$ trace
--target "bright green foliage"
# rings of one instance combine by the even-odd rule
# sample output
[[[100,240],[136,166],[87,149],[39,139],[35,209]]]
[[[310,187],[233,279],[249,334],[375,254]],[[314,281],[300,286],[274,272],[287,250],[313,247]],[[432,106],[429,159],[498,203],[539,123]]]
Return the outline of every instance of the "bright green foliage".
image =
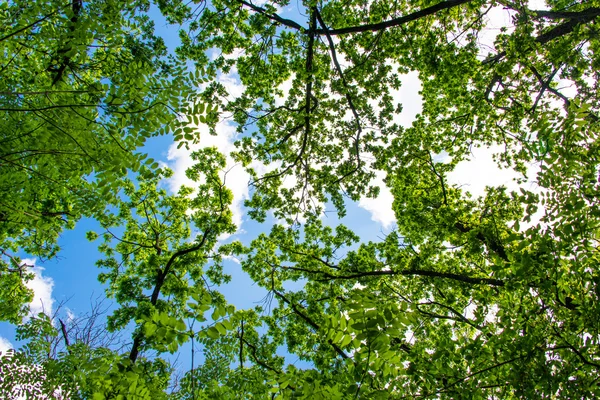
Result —
[[[163,40],[153,35],[153,24],[145,13],[149,5],[142,1],[111,2],[74,0],[70,1],[12,1],[0,3],[0,171],[0,285],[13,293],[9,301],[2,295],[0,318],[17,322],[30,295],[23,285],[28,276],[27,267],[14,255],[22,250],[35,257],[53,257],[57,251],[56,239],[64,228],[73,228],[75,222],[83,216],[98,216],[120,188],[120,180],[130,171],[138,171],[142,162],[153,163],[139,150],[148,138],[166,133],[180,123],[175,119],[199,82],[196,75],[184,75],[182,67],[173,58],[167,58]]]
[[[21,393],[29,398],[110,399],[162,399],[167,398],[164,393],[168,385],[171,368],[164,360],[158,359],[152,360],[140,359],[134,366],[126,355],[122,355],[107,347],[98,346],[99,342],[110,343],[104,339],[108,336],[93,327],[98,316],[89,316],[79,324],[67,320],[66,324],[59,318],[57,323],[62,327],[55,327],[46,314],[41,314],[18,328],[18,339],[30,341],[17,352],[10,352],[7,356],[0,358],[0,366],[4,378],[0,384],[0,393],[6,399]]]
[[[187,372],[180,382],[181,390],[174,394],[174,399],[209,399],[218,398],[222,399],[253,398],[264,398],[270,396],[271,384],[282,372],[283,358],[274,356],[277,346],[277,339],[273,340],[260,336],[256,330],[262,325],[260,315],[254,310],[236,311],[228,321],[235,329],[226,334],[224,332],[218,336],[209,334],[200,337],[199,342],[202,346],[202,352],[205,359],[203,363],[193,370]]]
[[[171,22],[186,23],[177,54],[198,67],[189,79],[236,71],[245,89],[241,96],[229,102],[225,86],[214,79],[186,106],[187,118],[179,121],[174,133],[181,147],[197,139],[186,122],[207,123],[215,134],[220,112],[232,114],[242,134],[234,157],[250,171],[253,191],[248,204],[250,216],[263,223],[271,212],[287,224],[271,227],[245,247],[238,243],[217,247],[218,234],[234,231],[227,207],[232,197],[219,178],[225,159],[213,149],[204,150],[188,175],[200,186],[169,196],[157,186],[161,175],[139,167],[138,182],[119,181],[124,192],[114,213],[98,217],[105,228],[101,279],[120,306],[109,318],[108,327],[115,331],[136,324],[128,355],[90,348],[93,363],[80,388],[93,398],[145,397],[154,390],[177,399],[224,398],[386,399],[393,398],[592,398],[600,395],[600,275],[598,271],[599,185],[598,92],[600,1],[547,0],[547,10],[532,10],[526,1],[451,0],[443,1],[268,1],[260,7],[246,0],[216,0],[209,3],[159,2],[158,7]],[[372,180],[379,170],[393,196],[397,227],[380,241],[366,242],[344,226],[328,227],[320,217],[326,205],[344,216],[346,201],[379,194]],[[516,191],[490,186],[482,196],[473,196],[448,178],[458,163],[469,158],[472,147],[502,146],[497,162],[536,183]],[[235,254],[250,277],[269,292],[268,307],[235,311],[205,281],[217,284],[227,281],[218,264],[224,254]],[[169,370],[148,352],[174,352],[189,341],[203,344],[205,362],[188,370],[175,391],[164,393]],[[401,109],[393,95],[411,70],[419,74],[423,109],[409,127],[397,123]],[[510,13],[512,25],[494,37],[494,48],[484,45],[492,12]],[[75,60],[68,49],[47,73],[44,89],[63,84],[59,72],[66,59]],[[304,369],[285,364],[278,351],[281,347],[310,366]],[[102,97],[94,103],[99,120],[113,112],[111,100]],[[134,144],[147,127],[129,121],[126,130]],[[295,22],[277,14],[283,7],[299,7]],[[20,224],[12,237],[29,240]],[[98,184],[107,178],[92,167],[82,173],[96,172]],[[63,41],[74,41],[75,32],[67,28]],[[151,86],[143,85],[149,96],[161,96]],[[261,176],[256,163],[273,168]],[[146,371],[157,371],[158,381],[146,378]],[[38,204],[31,194],[24,205]],[[73,93],[56,98],[70,101]],[[133,108],[127,94],[118,93]]]
[[[201,340],[216,339],[234,328],[229,318],[236,312],[232,306],[227,306],[220,294],[211,290],[212,285],[222,283],[228,279],[221,271],[220,256],[214,245],[219,235],[235,231],[228,208],[232,194],[224,187],[219,175],[224,165],[224,157],[210,148],[194,154],[198,162],[188,173],[192,177],[199,171],[213,171],[204,173],[195,193],[184,186],[177,195],[168,195],[165,190],[158,187],[160,180],[169,176],[169,172],[154,172],[145,168],[140,169],[136,188],[133,182],[123,181],[124,192],[114,213],[106,213],[102,219],[104,243],[99,247],[106,257],[97,263],[103,270],[98,279],[108,284],[107,294],[120,304],[108,318],[108,331],[121,330],[131,323],[136,323],[132,339],[125,352],[110,348],[92,347],[88,343],[76,342],[71,343],[65,330],[54,328],[43,314],[26,324],[24,339],[33,339],[22,352],[29,355],[28,361],[31,368],[37,368],[49,377],[48,381],[70,393],[70,398],[95,399],[155,399],[166,398],[171,369],[162,358],[142,358],[141,354],[150,351],[175,353],[180,345],[192,339]],[[51,354],[48,336],[63,336],[66,346],[56,356]],[[205,313],[212,308],[211,322],[199,325],[193,322],[206,322]],[[98,235],[90,231],[87,238],[96,239]]]
[[[99,275],[99,280],[108,284],[107,294],[121,305],[108,318],[108,329],[112,331],[124,329],[131,321],[137,324],[127,358],[120,362],[119,367],[131,374],[131,379],[140,379],[138,358],[141,353],[150,350],[174,353],[178,347],[193,338],[217,338],[233,328],[226,316],[234,311],[227,308],[221,295],[211,290],[211,285],[224,283],[228,278],[221,271],[220,256],[215,247],[218,235],[234,232],[235,228],[231,221],[231,213],[228,209],[232,195],[224,186],[219,176],[225,164],[224,157],[210,147],[194,154],[197,164],[188,171],[189,176],[200,181],[195,192],[188,188],[182,188],[177,195],[167,195],[166,191],[158,187],[160,180],[170,174],[155,174],[148,170],[141,170],[136,187],[130,182],[125,184],[125,198],[119,205],[118,212],[106,216],[102,222],[106,230],[103,234],[104,242],[99,248],[106,256],[97,265],[106,270]],[[107,398],[125,392],[121,389],[95,384],[97,397],[101,394]],[[193,321],[206,322],[205,313],[213,306],[212,322],[204,326],[194,325]],[[157,398],[149,386],[147,395],[139,394],[140,398]],[[118,236],[113,230],[123,226],[124,232]],[[201,180],[197,175],[200,170],[204,172]]]
[[[254,190],[249,205],[253,217],[263,221],[270,211],[290,225],[304,216],[308,223],[276,228],[252,242],[243,263],[244,269],[273,296],[277,306],[263,319],[270,329],[265,335],[312,364],[319,375],[294,371],[294,383],[279,392],[283,397],[330,398],[342,397],[511,398],[589,397],[598,394],[600,295],[597,264],[598,196],[598,40],[595,31],[600,5],[597,1],[573,2],[549,1],[547,10],[531,10],[527,2],[450,0],[446,1],[304,2],[295,21],[282,18],[277,12],[289,3],[269,2],[259,7],[247,1],[219,1],[191,16],[191,30],[184,35],[181,54],[208,65],[207,71],[230,71],[235,67],[247,90],[232,102],[223,102],[223,87],[216,81],[202,95],[234,115],[245,137],[238,143],[237,158],[247,166],[259,160],[276,168],[263,176],[251,169]],[[398,228],[379,243],[363,243],[356,249],[354,235],[343,228],[329,230],[317,218],[327,201],[344,215],[344,197],[375,196],[378,189],[368,186],[375,170],[383,171],[393,196]],[[468,158],[472,147],[503,145],[498,162],[523,174],[524,179],[535,180],[540,190],[491,188],[478,199],[448,182],[448,175],[460,161]],[[407,72],[416,70],[422,83],[423,110],[410,127],[402,126],[394,120],[400,110],[392,96]],[[494,6],[511,13],[513,29],[500,32],[492,49],[482,47],[489,13]],[[304,281],[303,290],[284,290],[285,281]],[[211,60],[204,53],[214,46],[223,51]],[[291,90],[285,94],[275,87],[290,79]],[[279,385],[288,378],[280,371]],[[574,92],[562,91],[569,84]]]

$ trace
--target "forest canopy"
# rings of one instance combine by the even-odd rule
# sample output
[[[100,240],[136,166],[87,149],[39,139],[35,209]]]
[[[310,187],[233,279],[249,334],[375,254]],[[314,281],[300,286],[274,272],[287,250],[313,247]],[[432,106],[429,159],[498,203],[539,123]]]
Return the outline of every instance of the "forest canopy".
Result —
[[[11,0],[0,6],[0,318],[15,325],[23,347],[0,357],[0,394],[8,399],[18,391],[33,398],[107,399],[296,398],[318,399],[375,398],[590,398],[600,395],[600,280],[598,242],[600,225],[599,54],[600,1],[379,0],[309,1],[54,0],[30,2]],[[97,307],[84,319],[65,320],[51,314],[26,317],[33,294],[26,283],[34,277],[27,258],[52,259],[60,255],[60,235],[85,218],[96,220],[97,230],[81,234],[98,243],[100,262],[80,267],[94,270],[113,304],[104,320]],[[325,212],[344,218],[358,201],[380,197],[383,191],[391,194],[395,228],[375,240],[324,219]],[[448,178],[478,148],[495,148],[494,163],[518,176],[511,187],[490,185],[480,195]],[[223,270],[224,259],[239,259],[243,272],[268,293],[270,307],[235,308],[218,289],[232,278]],[[185,176],[194,184],[171,190],[163,184],[174,173],[149,156],[144,146],[157,137],[168,137],[194,161]],[[233,188],[228,185],[229,160],[247,172],[249,195],[242,210],[262,228],[249,242],[223,239],[237,233]],[[409,77],[420,81],[422,107],[411,123],[402,123],[402,99],[397,95]],[[203,143],[225,118],[238,130],[234,149],[226,154]],[[175,370],[168,357],[189,345],[201,345],[204,360],[183,371]],[[243,90],[231,97],[221,77],[233,73]],[[280,349],[304,362],[301,367],[287,362]],[[155,29],[156,19],[169,23],[169,29]],[[177,46],[166,44],[178,32]]]

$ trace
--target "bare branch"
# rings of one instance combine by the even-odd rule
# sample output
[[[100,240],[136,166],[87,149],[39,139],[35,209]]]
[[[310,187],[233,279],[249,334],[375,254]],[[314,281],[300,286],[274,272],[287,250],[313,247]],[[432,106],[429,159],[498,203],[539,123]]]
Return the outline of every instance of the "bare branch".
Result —
[[[64,342],[67,349],[70,353],[70,344],[67,331],[66,326],[62,320],[62,319],[59,318],[59,322],[61,327],[61,330]]]

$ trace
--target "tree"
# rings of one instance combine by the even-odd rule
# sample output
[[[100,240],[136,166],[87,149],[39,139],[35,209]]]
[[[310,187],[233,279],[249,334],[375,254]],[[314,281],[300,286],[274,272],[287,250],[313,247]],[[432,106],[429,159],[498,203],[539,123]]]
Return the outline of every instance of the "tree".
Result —
[[[92,322],[79,328],[77,321],[71,321],[69,328],[60,318],[54,325],[48,316],[41,314],[21,329],[20,339],[34,339],[14,358],[2,359],[8,371],[14,371],[19,362],[38,372],[29,387],[47,396],[54,396],[57,387],[70,398],[97,399],[130,397],[144,399],[166,398],[171,368],[163,359],[142,357],[143,351],[175,352],[181,344],[199,337],[217,338],[233,325],[223,317],[234,313],[218,293],[211,291],[210,280],[217,284],[225,280],[219,264],[219,254],[213,251],[218,236],[234,230],[228,208],[232,196],[220,180],[219,172],[224,166],[224,157],[210,148],[196,154],[199,163],[188,172],[191,177],[203,170],[205,183],[198,185],[195,197],[190,188],[182,188],[177,195],[167,195],[166,190],[157,188],[159,181],[169,174],[155,173],[147,168],[141,168],[136,187],[132,181],[123,182],[124,192],[115,213],[107,212],[101,220],[104,243],[99,247],[106,257],[97,264],[104,270],[98,278],[107,284],[107,294],[118,302],[119,306],[108,315],[106,329],[110,332],[119,332],[131,323],[136,324],[130,344],[114,348],[110,340],[98,342],[91,339],[98,312],[92,312]],[[184,319],[205,322],[204,313],[212,307],[214,323],[195,331],[185,325]],[[17,384],[13,381],[3,381],[9,392]],[[78,335],[69,334],[74,328],[91,334]],[[46,383],[40,390],[36,384],[41,376]],[[124,227],[123,235],[115,235],[113,229]],[[98,239],[98,233],[88,232],[88,239]],[[206,272],[202,269],[210,258],[213,263]],[[192,228],[198,235],[190,242]],[[54,350],[63,340],[62,351]]]
[[[166,371],[148,353],[174,351],[186,341],[200,341],[206,349],[206,363],[186,373],[179,388],[164,397],[203,398],[277,397],[284,398],[577,398],[598,396],[600,277],[597,270],[598,192],[598,25],[600,2],[548,0],[546,9],[531,9],[527,2],[472,0],[376,2],[303,2],[294,21],[281,15],[288,2],[267,2],[260,6],[244,0],[225,0],[191,6],[179,1],[157,4],[171,22],[184,23],[178,57],[192,61],[209,82],[197,101],[210,105],[203,120],[214,130],[220,112],[232,113],[242,135],[235,156],[251,173],[252,197],[247,203],[251,217],[263,222],[270,211],[283,222],[245,246],[239,243],[217,246],[218,234],[233,231],[227,207],[231,199],[219,176],[225,161],[212,149],[198,155],[189,176],[200,182],[197,195],[186,189],[173,196],[155,190],[160,176],[141,168],[137,184],[125,183],[118,213],[98,216],[106,230],[102,278],[121,307],[109,319],[110,330],[136,324],[129,352],[104,358],[79,388],[98,398],[145,397],[150,389],[164,392]],[[329,227],[319,218],[325,207],[334,206],[340,216],[346,213],[346,201],[379,194],[373,178],[381,172],[394,199],[397,229],[378,242],[364,242],[346,226]],[[502,145],[497,162],[536,182],[540,189],[491,187],[478,198],[449,182],[448,174],[478,146]],[[204,277],[217,285],[226,279],[219,267],[219,258],[230,253],[241,257],[244,270],[271,294],[272,310],[233,310]],[[409,71],[418,72],[422,87],[423,109],[409,128],[394,121],[400,111],[392,95]],[[513,26],[497,35],[491,53],[482,47],[489,14],[500,7],[510,14]],[[235,69],[246,91],[234,101],[225,101],[225,88],[214,77]],[[303,370],[284,363],[276,351],[281,346],[311,365]],[[175,140],[193,140],[183,128],[174,131]],[[288,81],[291,88],[280,105],[281,84]],[[145,372],[159,370],[159,381],[145,379]],[[290,281],[303,282],[301,290],[285,289]],[[256,162],[274,167],[260,176]],[[202,325],[207,310],[212,310],[212,324]],[[124,226],[124,235],[113,233],[113,225]],[[571,96],[560,87],[567,83],[574,88]],[[190,243],[191,225],[199,232]]]
[[[28,321],[17,328],[17,337],[21,340],[28,340],[27,344],[17,351],[11,350],[0,356],[0,368],[2,375],[0,382],[0,394],[6,399],[26,397],[35,398],[70,399],[77,391],[77,384],[73,378],[74,369],[72,364],[80,358],[89,359],[93,351],[113,349],[119,351],[123,342],[120,333],[107,333],[103,319],[110,307],[104,299],[98,298],[92,302],[90,311],[82,315],[73,315],[66,307],[66,303],[62,301],[50,317],[43,313],[31,317]]]
[[[260,177],[252,167],[254,194],[248,203],[254,217],[262,221],[270,210],[293,226],[277,226],[246,249],[245,269],[278,300],[273,315],[265,318],[270,328],[267,336],[285,341],[289,351],[313,363],[319,378],[296,372],[279,375],[290,385],[281,385],[281,395],[331,398],[335,396],[394,397],[454,397],[464,392],[475,398],[504,397],[586,397],[598,392],[598,275],[595,267],[598,200],[596,32],[598,3],[549,1],[545,10],[529,9],[527,2],[461,1],[434,2],[305,2],[298,14],[307,18],[292,21],[277,14],[287,3],[269,2],[261,6],[245,1],[212,2],[214,7],[191,15],[192,29],[179,52],[209,66],[207,71],[236,69],[247,90],[237,100],[224,104],[218,82],[203,93],[204,98],[233,113],[245,137],[239,143],[238,159],[250,167],[252,162],[275,163],[276,169]],[[398,228],[379,243],[352,244],[358,239],[343,226],[332,231],[317,220],[327,201],[344,215],[344,197],[375,196],[378,190],[369,184],[377,170],[383,171],[393,196]],[[447,181],[448,173],[477,146],[503,145],[497,161],[536,181],[541,190],[489,188],[485,196],[475,198]],[[392,94],[408,71],[417,71],[422,84],[423,110],[409,128],[393,122],[397,111]],[[478,44],[486,28],[486,14],[499,6],[510,12],[514,26],[497,35],[491,53]],[[289,79],[292,86],[283,106],[276,105],[277,86]],[[302,291],[285,292],[283,281],[306,280]],[[203,54],[216,45],[223,53],[210,62]],[[575,89],[571,98],[559,88],[565,84]],[[305,225],[293,225],[299,215],[309,219]],[[282,185],[286,178],[297,182],[291,190]],[[438,155],[448,154],[450,162],[440,162]],[[540,172],[527,170],[532,163]]]
[[[145,13],[150,5],[146,2],[130,1],[118,4],[101,1],[83,2],[79,0],[68,2],[50,0],[42,2],[9,1],[0,5],[0,110],[1,116],[0,171],[0,279],[3,292],[0,301],[2,319],[17,322],[23,314],[23,305],[29,301],[31,294],[23,284],[31,275],[16,254],[23,251],[35,257],[50,258],[57,254],[57,238],[62,230],[71,228],[82,216],[98,217],[120,189],[119,180],[129,173],[139,171],[141,163],[154,164],[140,149],[148,138],[168,133],[178,125],[177,114],[188,107],[188,98],[197,82],[193,76],[182,75],[183,67],[172,57],[168,56],[162,39],[153,35],[153,24]]]

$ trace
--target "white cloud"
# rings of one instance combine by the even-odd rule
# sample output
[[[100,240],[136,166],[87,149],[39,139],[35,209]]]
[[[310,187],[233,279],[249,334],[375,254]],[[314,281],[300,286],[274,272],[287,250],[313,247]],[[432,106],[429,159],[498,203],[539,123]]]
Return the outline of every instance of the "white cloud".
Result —
[[[550,9],[546,3],[546,0],[529,0],[528,4],[528,8],[534,10],[548,10]]]
[[[422,87],[417,72],[411,72],[402,76],[402,86],[397,90],[391,90],[391,94],[396,102],[402,104],[403,108],[402,113],[394,116],[394,122],[406,127],[410,126],[416,117],[422,111],[422,98],[419,93]],[[396,221],[395,215],[392,208],[393,200],[393,196],[390,190],[384,183],[385,173],[381,171],[375,171],[376,176],[372,183],[379,187],[380,191],[378,197],[373,199],[364,197],[360,199],[358,206],[371,213],[371,219],[376,222],[380,223],[385,229],[389,229]],[[375,102],[371,102],[372,107],[378,108]]]
[[[54,283],[53,278],[43,275],[44,268],[35,265],[36,259],[22,259],[24,263],[34,266],[28,270],[34,274],[34,278],[26,283],[26,286],[34,292],[33,299],[30,303],[29,306],[30,311],[29,316],[36,315],[42,312],[50,316],[52,313],[54,301],[52,294]]]
[[[9,340],[5,338],[0,336],[0,353],[3,354],[8,350],[12,349],[14,348],[12,344]]]
[[[408,127],[411,126],[416,117],[422,110],[422,104],[423,104],[421,95],[419,94],[422,88],[421,82],[417,72],[412,71],[406,74],[401,77],[402,85],[398,90],[393,89],[390,92],[396,102],[402,104],[403,108],[401,113],[394,116],[393,122],[397,123],[404,127]]]
[[[501,168],[494,160],[494,155],[503,151],[504,147],[497,145],[497,146],[476,148],[472,151],[472,155],[470,159],[459,162],[453,171],[448,174],[447,179],[448,183],[461,188],[464,192],[468,192],[474,197],[484,196],[486,187],[494,187],[505,186],[509,192],[518,192],[521,188],[540,195],[544,189],[539,186],[537,182],[537,175],[539,172],[539,165],[535,164],[529,164],[526,171],[527,177],[526,182],[517,182],[517,179],[523,179],[522,175],[514,170]],[[523,231],[531,227],[541,223],[540,220],[543,216],[545,212],[544,206],[540,203],[535,213],[529,216],[530,222],[520,221],[520,229]]]
[[[223,259],[231,261],[239,265],[241,265],[241,261],[236,257],[231,255],[225,255],[224,254]]]
[[[512,169],[501,169],[493,159],[494,154],[498,153],[504,149],[500,146],[486,147],[474,148],[469,159],[458,163],[454,170],[448,174],[448,182],[461,188],[464,192],[468,192],[475,197],[484,196],[486,186],[496,187],[501,186],[505,186],[510,190],[517,190],[521,186],[514,180],[522,176]]]
[[[67,317],[67,321],[71,322],[75,320],[76,319],[76,315],[74,314],[70,308],[66,307],[65,306]]]
[[[167,166],[172,169],[174,174],[167,182],[169,189],[175,193],[182,186],[196,187],[195,183],[185,175],[186,170],[195,164],[191,157],[191,152],[202,148],[213,147],[226,156],[227,164],[221,176],[229,190],[233,191],[233,203],[231,207],[233,215],[233,222],[240,228],[243,221],[243,203],[248,197],[248,186],[249,176],[241,165],[235,163],[229,154],[235,150],[234,142],[237,138],[236,125],[228,119],[224,119],[216,125],[216,135],[210,135],[206,126],[191,126],[201,132],[198,144],[190,146],[190,150],[183,148],[177,149],[177,143],[172,144],[168,151],[167,160]],[[243,86],[235,77],[236,71],[229,74],[220,76],[219,80],[226,88],[232,99],[238,96],[243,92]]]
[[[517,182],[517,179],[523,179],[523,175],[511,168],[501,168],[494,159],[494,155],[499,154],[504,151],[504,147],[496,144],[495,146],[474,148],[469,159],[459,162],[453,171],[448,174],[448,183],[454,184],[475,197],[484,196],[486,186],[495,187],[504,186],[510,191],[517,191],[521,188],[538,193],[540,189],[537,183],[536,178],[540,167],[536,164],[529,164],[527,170],[527,181],[523,183]]]
[[[497,52],[495,45],[496,36],[504,29],[507,34],[514,32],[514,27],[512,22],[516,13],[514,10],[510,10],[502,6],[495,6],[485,15],[485,28],[478,34],[478,44],[480,49],[479,58],[484,59]]]
[[[375,199],[367,198],[361,198],[359,201],[358,206],[371,213],[371,219],[374,221],[379,223],[386,229],[390,228],[396,221],[394,212],[392,208],[393,196],[390,190],[383,181],[385,173],[381,171],[376,171],[376,176],[372,184],[379,186],[380,190],[379,195]]]
[[[284,105],[289,93],[290,89],[292,88],[293,82],[295,78],[295,74],[292,74],[292,76],[278,86],[277,90],[281,90],[282,94],[282,96],[275,95],[275,106],[279,107],[280,106]]]
[[[495,41],[497,36],[504,30],[504,34],[510,34],[514,32],[514,20],[517,16],[517,12],[504,6],[500,5],[491,8],[484,18],[485,22],[485,28],[478,34],[478,44],[481,51],[479,55],[479,59],[485,59],[492,53],[496,53]],[[527,7],[532,10],[548,10],[549,8],[546,4],[546,0],[529,0]]]
[[[229,155],[231,151],[235,150],[233,143],[235,139],[235,127],[227,122],[222,122],[217,125],[217,136],[209,135],[207,129],[205,134],[201,134],[200,144],[194,146],[190,146],[190,151],[184,148],[178,149],[174,143],[169,149],[167,157],[168,161],[167,165],[173,170],[174,174],[168,181],[168,185],[172,191],[176,191],[183,185],[194,188],[196,184],[185,175],[185,171],[195,164],[190,155],[192,151],[208,147],[216,147],[222,154],[226,155],[227,165],[221,176],[224,181],[227,188],[233,192],[233,203],[231,207],[233,215],[233,222],[240,228],[243,221],[243,201],[248,198],[248,187],[249,175],[246,173],[241,165],[235,163]],[[203,130],[202,126],[197,128]]]

